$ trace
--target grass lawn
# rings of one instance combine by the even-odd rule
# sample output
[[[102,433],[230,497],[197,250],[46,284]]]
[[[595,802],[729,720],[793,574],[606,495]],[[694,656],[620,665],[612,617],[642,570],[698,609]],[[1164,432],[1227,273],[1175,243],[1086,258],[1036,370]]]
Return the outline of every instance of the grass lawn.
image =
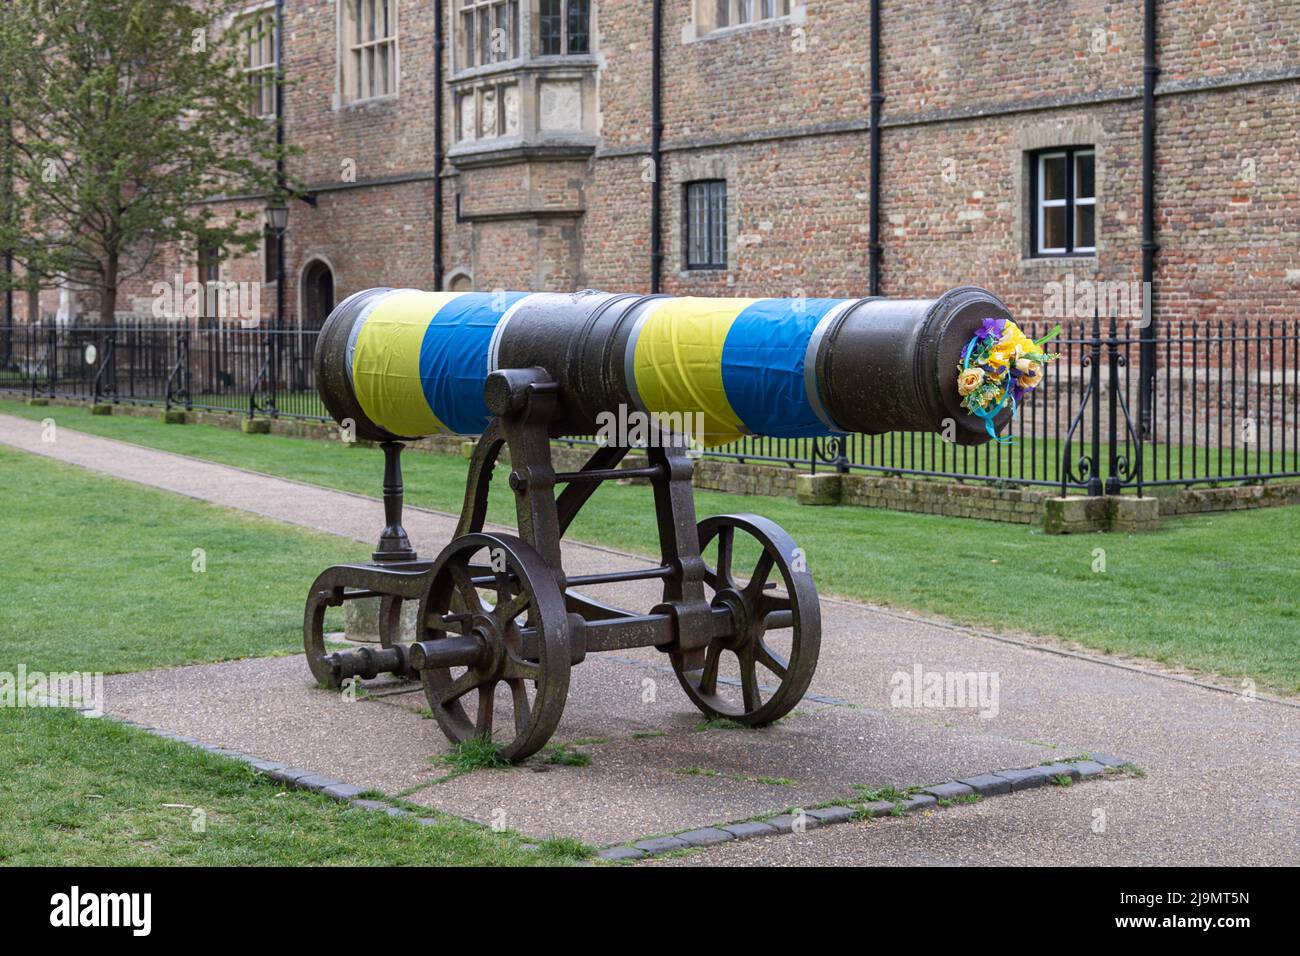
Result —
[[[326,564],[366,557],[365,546],[120,481],[0,447],[0,482],[10,499],[0,517],[0,671],[130,671],[163,665],[299,651],[302,609],[309,582]],[[477,864],[572,863],[576,849],[566,843],[546,844],[541,852],[523,851],[517,835],[498,834],[446,816],[435,827],[353,810],[321,796],[282,788],[240,764],[104,720],[91,720],[69,711],[4,707],[0,717],[0,864],[94,864],[183,863],[237,865],[274,863]],[[206,813],[206,833],[193,833],[190,814],[196,806]],[[206,551],[206,570],[193,571],[194,548]]]
[[[1260,685],[1293,694],[1300,691],[1300,508],[1189,517],[1167,523],[1158,534],[1047,536],[1029,527],[964,519],[853,508],[806,508],[788,499],[700,491],[696,497],[700,516],[729,511],[757,511],[785,526],[806,551],[820,591],[937,614],[960,623],[1067,638],[1102,652],[1136,654],[1169,663],[1253,678]],[[91,416],[85,408],[34,408],[3,401],[0,411],[37,419],[51,417],[62,426],[373,496],[379,493],[383,460],[378,451],[277,436],[252,436],[212,427],[166,426],[151,419]],[[656,551],[654,517],[648,488],[605,485],[572,528],[572,538],[648,554]],[[460,510],[466,464],[456,456],[407,455],[406,482],[409,503],[446,511]],[[490,518],[513,524],[513,508],[503,482],[496,482]],[[1104,551],[1105,573],[1095,571],[1099,549]]]
[[[214,865],[221,866],[329,864],[402,865],[537,865],[574,863],[577,848],[564,841],[543,843],[540,851],[523,851],[519,835],[494,832],[444,815],[431,827],[373,812],[356,810],[317,794],[286,789],[239,763],[105,720],[91,720],[67,710],[5,710],[0,713],[0,865]],[[195,832],[195,809],[202,810],[203,832]]]

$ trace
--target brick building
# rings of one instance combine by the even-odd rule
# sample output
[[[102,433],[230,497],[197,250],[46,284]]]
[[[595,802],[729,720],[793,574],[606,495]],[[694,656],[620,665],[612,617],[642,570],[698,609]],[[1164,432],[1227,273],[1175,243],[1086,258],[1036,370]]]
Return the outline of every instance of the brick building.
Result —
[[[368,286],[622,290],[714,295],[858,295],[872,292],[872,196],[879,194],[875,264],[880,294],[927,296],[963,282],[983,285],[1003,296],[1016,314],[1039,318],[1066,289],[1089,282],[1134,283],[1143,279],[1143,132],[1154,124],[1152,262],[1157,320],[1290,316],[1300,277],[1300,10],[1295,0],[993,0],[987,3],[830,0],[284,0],[285,137],[303,151],[289,167],[310,198],[292,202],[287,237],[286,321],[318,325],[334,300]],[[206,256],[201,277],[251,282],[275,278],[268,256],[218,260]],[[250,50],[251,108],[274,115],[274,100],[262,87],[275,58],[267,46]],[[174,250],[159,260],[154,281],[200,278],[196,252]],[[878,15],[879,179],[872,177],[873,10]],[[1144,11],[1154,9],[1154,89],[1144,105]],[[149,312],[148,278],[122,295],[123,311]],[[439,10],[444,17],[443,78],[436,71]],[[262,315],[274,314],[273,283],[263,286]],[[443,137],[437,140],[435,100],[442,90]],[[248,17],[275,17],[272,3],[250,8]],[[661,136],[654,136],[657,85]]]

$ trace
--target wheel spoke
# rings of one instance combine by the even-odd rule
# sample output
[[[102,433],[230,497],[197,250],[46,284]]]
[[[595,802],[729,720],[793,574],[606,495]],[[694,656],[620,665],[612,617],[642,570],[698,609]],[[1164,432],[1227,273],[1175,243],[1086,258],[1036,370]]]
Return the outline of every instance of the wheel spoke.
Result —
[[[449,706],[480,685],[481,679],[473,669],[469,669],[442,690],[440,701],[443,707]]]
[[[499,624],[504,627],[509,625],[519,614],[530,606],[531,602],[530,595],[526,591],[512,598],[500,600],[493,612]]]
[[[468,570],[465,566],[452,562],[448,567],[454,583],[456,591],[464,602],[466,610],[471,613],[477,613],[483,610],[484,605]]]
[[[511,691],[512,696],[516,733],[522,736],[527,730],[531,721],[531,709],[527,694],[526,684],[520,679],[507,679],[507,683]]]
[[[493,713],[495,700],[496,681],[482,684],[479,689],[478,704],[475,726],[476,734],[483,739],[490,740],[492,736]]]
[[[755,659],[770,671],[782,680],[784,680],[788,671],[789,664],[783,657],[772,651],[760,637],[756,640],[754,650]]]
[[[705,663],[701,673],[699,684],[699,690],[701,694],[712,695],[716,693],[718,672],[722,647],[720,643],[714,642],[708,646]]]
[[[516,680],[531,680],[537,683],[541,678],[541,668],[540,664],[519,659],[513,653],[507,652],[502,668],[502,676],[507,679]]]
[[[496,584],[496,599],[495,604],[499,607],[510,600],[510,586],[512,582],[512,577],[509,572],[504,570],[495,572]]]
[[[744,709],[748,714],[758,710],[762,703],[758,687],[755,658],[752,648],[738,655],[741,678]]]
[[[754,601],[763,592],[774,563],[774,557],[771,551],[765,549],[762,554],[744,590],[747,597]]]

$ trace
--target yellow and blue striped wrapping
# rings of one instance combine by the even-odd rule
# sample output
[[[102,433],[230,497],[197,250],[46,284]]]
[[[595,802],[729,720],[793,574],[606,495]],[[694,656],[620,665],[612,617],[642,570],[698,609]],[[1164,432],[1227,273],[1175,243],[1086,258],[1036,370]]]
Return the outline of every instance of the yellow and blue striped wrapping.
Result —
[[[703,443],[708,446],[724,444],[747,434],[781,437],[810,437],[840,432],[820,402],[815,366],[816,348],[833,320],[857,300],[817,299],[728,299],[683,297],[656,300],[632,334],[626,363],[630,388],[644,411],[662,415],[703,414]]]
[[[353,326],[348,352],[348,369],[356,398],[369,419],[392,433],[412,437],[446,433],[478,434],[491,420],[483,399],[490,343],[497,326],[528,293],[466,293],[395,290],[374,300]]]
[[[858,300],[820,299],[725,299],[682,297],[646,301],[628,342],[624,365],[629,391],[643,412],[671,416],[702,416],[705,445],[721,445],[745,434],[806,438],[840,431],[821,405],[813,360],[822,335],[837,316]],[[484,383],[493,366],[494,340],[504,335],[512,312],[530,293],[464,293],[394,290],[371,301],[352,328],[348,346],[348,371],[358,403],[372,421],[396,435],[417,436],[446,433],[477,434],[491,421],[482,396]]]

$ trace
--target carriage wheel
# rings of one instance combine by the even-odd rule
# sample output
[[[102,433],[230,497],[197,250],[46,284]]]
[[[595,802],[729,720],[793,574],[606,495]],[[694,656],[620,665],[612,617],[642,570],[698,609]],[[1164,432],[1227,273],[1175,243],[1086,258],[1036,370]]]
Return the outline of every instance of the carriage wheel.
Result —
[[[685,692],[702,712],[713,718],[722,717],[755,727],[770,723],[791,711],[807,690],[816,667],[820,643],[820,610],[816,590],[804,556],[787,533],[776,524],[753,513],[709,517],[698,524],[700,547],[706,561],[705,585],[713,592],[712,605],[729,607],[736,626],[731,633],[714,639],[707,647],[672,655],[673,667]],[[752,569],[746,577],[736,574],[737,565]],[[716,538],[716,554],[709,550]]]
[[[476,658],[464,667],[427,667],[420,672],[431,710],[447,737],[456,744],[475,738],[496,741],[505,760],[520,761],[539,750],[551,736],[561,716],[568,691],[570,664],[565,601],[553,574],[532,548],[514,536],[472,533],[453,540],[435,560],[431,585],[420,606],[420,619],[425,623],[424,641],[433,642],[455,636],[472,638],[480,645]],[[502,733],[495,725],[505,707],[511,716]]]

